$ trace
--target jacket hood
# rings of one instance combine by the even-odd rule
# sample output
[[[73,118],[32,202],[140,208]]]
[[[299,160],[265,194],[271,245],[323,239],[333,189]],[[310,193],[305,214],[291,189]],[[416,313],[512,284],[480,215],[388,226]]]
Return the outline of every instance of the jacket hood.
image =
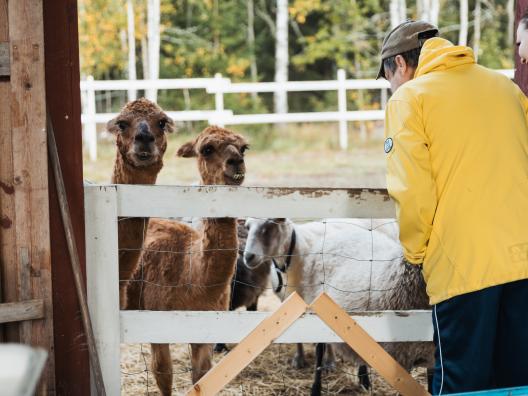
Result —
[[[440,38],[433,38],[426,41],[422,48],[417,68],[415,74],[415,78],[434,71],[440,71],[467,64],[475,63],[475,59],[474,54],[471,48],[463,46],[456,46],[447,40]]]

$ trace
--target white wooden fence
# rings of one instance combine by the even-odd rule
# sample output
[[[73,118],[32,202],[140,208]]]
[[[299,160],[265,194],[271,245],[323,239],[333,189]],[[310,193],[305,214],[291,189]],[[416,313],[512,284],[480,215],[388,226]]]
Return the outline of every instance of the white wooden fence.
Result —
[[[88,301],[108,396],[120,395],[120,343],[237,343],[270,313],[260,312],[119,311],[118,243],[118,217],[240,217],[341,218],[394,218],[394,205],[385,190],[365,189],[310,189],[206,186],[189,187],[168,186],[111,185],[85,185],[85,205]],[[353,315],[360,325],[378,341],[388,342],[401,341],[431,341],[433,333],[429,311],[408,311],[404,312],[381,312],[359,313]],[[305,315],[274,342],[283,343],[343,342],[317,316]]]
[[[172,79],[146,80],[110,80],[94,81],[92,76],[81,82],[81,89],[83,101],[83,109],[82,120],[85,138],[92,161],[97,158],[97,144],[96,123],[105,123],[116,115],[115,113],[97,113],[95,91],[122,90],[143,90],[151,88],[168,90],[177,89],[205,89],[207,93],[215,95],[215,109],[209,110],[181,111],[169,111],[168,114],[177,121],[206,121],[210,124],[225,125],[285,123],[339,122],[339,144],[342,149],[346,149],[348,145],[348,121],[357,121],[383,120],[389,85],[386,80],[363,79],[350,80],[346,78],[345,70],[339,68],[336,80],[308,81],[289,81],[285,83],[266,82],[248,83],[234,83],[218,74],[213,78]],[[293,92],[337,91],[338,111],[293,113],[279,114],[275,113],[263,114],[235,115],[232,110],[224,108],[224,95],[235,93],[251,93],[274,92],[280,91]],[[347,90],[377,90],[381,90],[381,110],[363,110],[351,111],[347,110]],[[513,79],[514,70],[498,70]]]

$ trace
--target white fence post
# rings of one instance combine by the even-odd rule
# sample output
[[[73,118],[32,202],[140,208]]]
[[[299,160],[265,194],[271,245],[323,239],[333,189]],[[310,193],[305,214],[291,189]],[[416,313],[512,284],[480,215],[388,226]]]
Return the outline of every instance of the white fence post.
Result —
[[[388,93],[387,88],[383,88],[381,91],[381,109],[384,110],[385,110],[388,98]]]
[[[87,94],[86,97],[87,101],[86,106],[87,115],[86,113],[87,121],[85,127],[85,140],[88,146],[89,156],[92,161],[95,161],[97,158],[97,137],[95,116],[96,114],[96,109],[95,88],[93,84],[94,80],[93,76],[88,76],[86,82],[86,90]]]
[[[339,145],[342,150],[346,150],[348,147],[348,132],[347,125],[348,123],[346,118],[347,108],[347,100],[345,83],[346,81],[346,73],[344,69],[338,69],[337,73],[338,87],[338,100],[339,122]]]
[[[90,313],[107,396],[119,396],[121,383],[120,376],[120,338],[119,293],[117,205],[117,190],[116,186],[85,185],[85,212],[87,292],[88,305]],[[95,386],[92,386],[92,394],[95,395]]]
[[[219,120],[223,120],[224,103],[223,90],[220,89],[220,87],[223,87],[223,81],[221,73],[215,73],[215,82],[217,86],[217,90],[215,94],[215,109],[217,113],[215,117],[217,120],[218,126],[223,127],[225,126],[225,122]]]

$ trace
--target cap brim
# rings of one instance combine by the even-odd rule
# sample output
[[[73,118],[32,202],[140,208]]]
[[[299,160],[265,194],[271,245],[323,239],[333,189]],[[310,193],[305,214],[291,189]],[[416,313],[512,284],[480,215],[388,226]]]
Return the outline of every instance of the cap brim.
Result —
[[[376,80],[380,79],[381,78],[386,78],[385,75],[384,71],[383,60],[381,62],[379,71],[377,75]]]

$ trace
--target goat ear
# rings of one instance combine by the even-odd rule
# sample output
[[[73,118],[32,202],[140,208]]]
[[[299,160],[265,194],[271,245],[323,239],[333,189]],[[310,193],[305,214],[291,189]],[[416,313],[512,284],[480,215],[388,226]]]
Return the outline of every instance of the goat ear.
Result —
[[[167,116],[167,121],[165,131],[169,133],[171,133],[176,131],[176,128],[175,123],[173,119]]]
[[[198,156],[197,155],[194,149],[194,142],[187,142],[179,148],[177,152],[177,156],[187,158],[194,157]]]
[[[108,132],[112,134],[117,135],[119,131],[119,127],[118,127],[116,122],[118,118],[114,118],[107,122],[107,123],[106,127]]]

